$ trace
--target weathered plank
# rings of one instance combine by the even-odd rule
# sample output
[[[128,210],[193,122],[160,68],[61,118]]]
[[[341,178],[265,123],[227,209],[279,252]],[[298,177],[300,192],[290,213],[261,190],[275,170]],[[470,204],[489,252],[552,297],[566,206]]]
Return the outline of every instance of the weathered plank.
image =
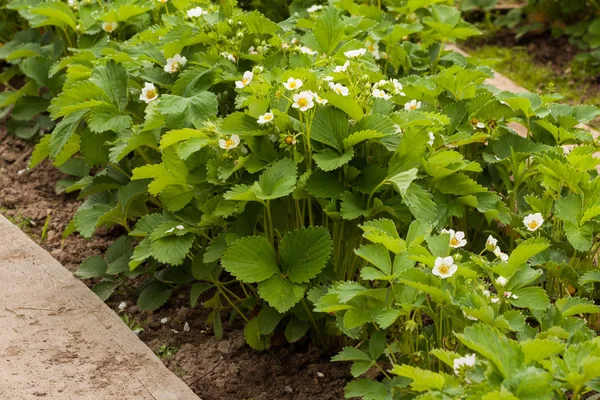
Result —
[[[60,399],[171,399],[184,400],[199,399],[185,384],[166,368],[147,346],[136,337],[114,312],[80,281],[4,217],[0,215],[0,399],[37,399],[41,398]]]

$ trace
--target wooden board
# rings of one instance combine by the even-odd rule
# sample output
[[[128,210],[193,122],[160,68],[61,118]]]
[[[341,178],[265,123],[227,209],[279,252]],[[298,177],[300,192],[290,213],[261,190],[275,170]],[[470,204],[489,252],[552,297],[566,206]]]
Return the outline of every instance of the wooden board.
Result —
[[[198,399],[188,386],[167,369],[148,347],[122,322],[120,318],[80,281],[4,217],[0,215],[0,399],[88,399],[93,400],[124,399],[175,399],[179,400]]]

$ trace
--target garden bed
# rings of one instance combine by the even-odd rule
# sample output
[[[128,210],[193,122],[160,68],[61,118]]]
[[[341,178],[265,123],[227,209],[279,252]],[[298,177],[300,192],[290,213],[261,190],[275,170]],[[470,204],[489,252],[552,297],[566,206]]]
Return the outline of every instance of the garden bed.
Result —
[[[333,364],[329,362],[330,355],[308,344],[288,345],[275,345],[269,353],[260,353],[245,346],[242,324],[224,324],[224,340],[218,341],[204,322],[207,312],[203,309],[190,309],[187,295],[174,296],[167,305],[154,313],[142,312],[134,305],[137,297],[136,287],[129,291],[116,294],[107,304],[116,311],[123,300],[128,304],[125,313],[139,323],[145,330],[138,335],[161,359],[165,365],[185,382],[204,400],[231,399],[339,399],[343,397],[343,387],[351,378],[348,364]],[[73,194],[55,194],[55,183],[65,177],[48,162],[31,171],[24,171],[34,144],[0,133],[0,212],[18,226],[72,272],[88,256],[102,254],[108,246],[121,233],[114,230],[104,231],[88,240],[76,234],[63,239],[61,235],[80,203]],[[48,212],[51,216],[46,233],[42,235]],[[183,332],[184,323],[189,322],[190,330]],[[162,318],[167,318],[167,323],[161,323]]]

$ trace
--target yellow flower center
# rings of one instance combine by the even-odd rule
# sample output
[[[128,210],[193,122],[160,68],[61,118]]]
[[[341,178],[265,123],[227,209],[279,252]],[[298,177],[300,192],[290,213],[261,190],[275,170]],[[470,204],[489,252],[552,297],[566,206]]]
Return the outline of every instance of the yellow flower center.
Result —
[[[342,92],[342,88],[339,87],[334,90],[339,94],[343,93]]]
[[[178,70],[179,69],[180,63],[178,62],[173,62],[173,64],[171,66],[171,71],[173,71],[173,72]]]
[[[293,81],[289,83],[289,86],[291,89],[296,88],[296,83],[297,82]]]
[[[104,30],[108,32],[112,32],[114,29],[113,24],[109,23],[105,25]]]
[[[235,145],[235,141],[230,138],[225,141],[226,148],[227,147],[234,147]]]
[[[415,110],[417,109],[417,105],[415,104],[409,106],[410,110]]]
[[[242,82],[244,86],[245,86],[249,84],[249,80],[244,78],[243,80],[242,78]]]
[[[371,52],[375,51],[375,49],[374,45],[370,44],[371,45],[367,46],[367,49]]]
[[[308,104],[308,100],[305,98],[300,98],[299,100],[298,98],[297,104],[301,107],[306,107]]]
[[[455,246],[459,244],[459,241],[455,238],[457,237],[453,237],[452,239],[451,237],[450,244],[453,246]]]
[[[264,116],[264,120],[269,121],[273,119],[273,116],[269,114],[267,114]]]
[[[528,226],[530,229],[534,229],[538,227],[538,225],[537,221],[534,220],[532,221],[528,224]]]
[[[449,270],[450,270],[450,266],[449,266],[445,264],[441,264],[439,267],[439,272],[442,274],[448,274]]]
[[[146,97],[147,99],[151,99],[155,97],[156,95],[156,91],[152,89],[151,89],[146,92]]]

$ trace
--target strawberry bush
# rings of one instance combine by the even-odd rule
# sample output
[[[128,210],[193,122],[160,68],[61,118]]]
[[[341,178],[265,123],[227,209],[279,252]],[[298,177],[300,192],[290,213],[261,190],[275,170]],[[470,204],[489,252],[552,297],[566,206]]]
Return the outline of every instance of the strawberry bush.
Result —
[[[85,259],[76,274],[98,281],[94,289],[104,300],[131,278],[144,279],[137,305],[150,311],[165,305],[174,290],[189,290],[191,305],[210,308],[208,321],[220,337],[222,317],[243,319],[247,344],[258,350],[267,350],[274,332],[283,331],[289,343],[308,338],[327,349],[348,345],[333,360],[351,362],[355,381],[347,386],[346,396],[370,399],[429,398],[577,398],[598,388],[599,350],[597,317],[600,193],[598,142],[579,126],[600,114],[596,107],[560,105],[560,96],[502,92],[484,83],[494,72],[448,49],[444,45],[479,34],[449,2],[431,0],[366,3],[347,1],[323,5],[290,5],[291,17],[276,23],[256,10],[242,10],[231,0],[216,4],[178,0],[162,2],[77,3],[75,12],[60,2],[10,3],[33,26],[49,26],[71,44],[46,65],[61,85],[43,90],[53,131],[41,138],[30,161],[31,169],[47,158],[75,177],[61,186],[85,199],[65,233],[90,237],[101,227],[124,233],[104,255]],[[381,371],[378,381],[359,377],[373,368]]]

